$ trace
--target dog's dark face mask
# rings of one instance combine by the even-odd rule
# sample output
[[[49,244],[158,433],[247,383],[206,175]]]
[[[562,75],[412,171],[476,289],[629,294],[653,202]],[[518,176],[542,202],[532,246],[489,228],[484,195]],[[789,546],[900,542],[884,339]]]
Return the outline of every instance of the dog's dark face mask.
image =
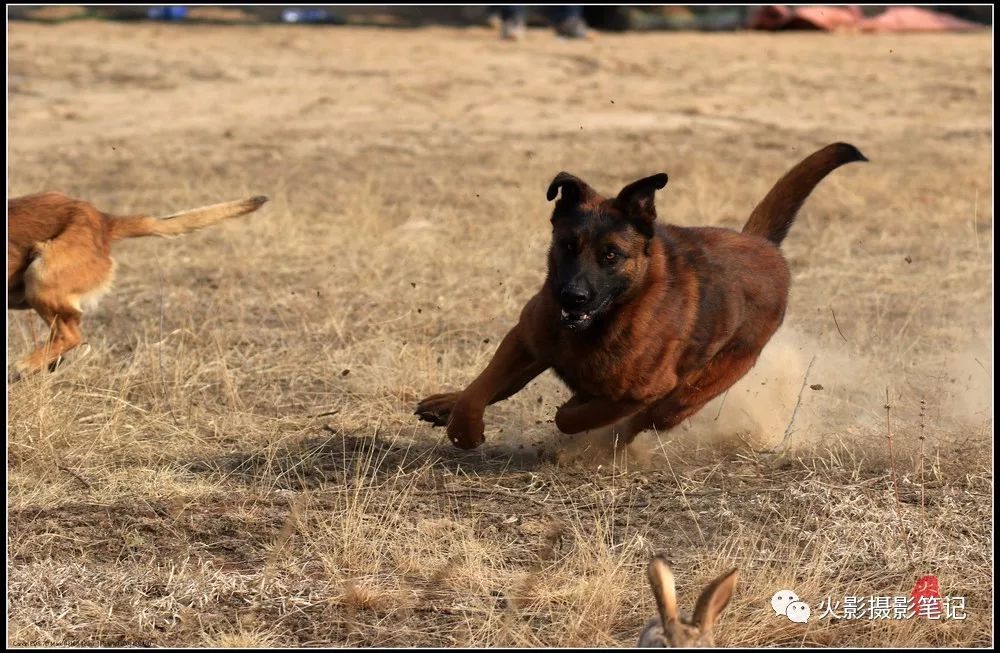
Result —
[[[614,199],[605,199],[584,182],[569,173],[560,172],[550,185],[547,196],[550,201],[561,195],[552,214],[553,236],[549,254],[548,288],[561,308],[559,325],[568,329],[581,331],[590,327],[642,283],[648,266],[650,240],[654,233],[655,209],[653,199],[656,190],[664,187],[668,176],[662,173],[628,184]]]

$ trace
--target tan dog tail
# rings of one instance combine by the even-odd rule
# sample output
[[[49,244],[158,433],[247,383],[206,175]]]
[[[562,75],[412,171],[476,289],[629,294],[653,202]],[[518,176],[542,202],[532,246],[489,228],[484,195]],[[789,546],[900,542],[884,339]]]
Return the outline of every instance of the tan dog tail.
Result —
[[[235,217],[255,211],[269,199],[264,196],[257,196],[247,199],[215,204],[161,217],[140,216],[111,217],[110,230],[112,240],[149,236],[171,237],[201,229],[226,219]]]
[[[834,143],[823,148],[804,159],[781,178],[753,211],[742,231],[744,234],[761,236],[779,245],[786,236],[800,208],[806,199],[819,182],[835,169],[847,163],[868,160],[855,146],[845,143]]]

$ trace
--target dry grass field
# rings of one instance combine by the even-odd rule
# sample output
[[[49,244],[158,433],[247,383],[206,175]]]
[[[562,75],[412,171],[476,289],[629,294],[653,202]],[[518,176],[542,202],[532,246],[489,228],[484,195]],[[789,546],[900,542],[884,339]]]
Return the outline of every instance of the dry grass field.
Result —
[[[674,564],[682,602],[690,608],[701,585],[733,565],[743,569],[736,594],[716,629],[719,644],[748,646],[987,646],[992,644],[992,37],[977,35],[625,34],[572,43],[536,29],[520,44],[500,42],[491,30],[191,26],[74,21],[59,25],[8,24],[8,196],[57,189],[113,212],[168,212],[259,193],[273,198],[260,212],[180,239],[120,242],[115,290],[83,321],[86,343],[54,373],[8,384],[7,487],[8,643],[13,645],[268,646],[630,646],[655,607],[644,577],[649,555],[662,550]],[[785,324],[746,379],[673,433],[645,433],[625,452],[592,438],[560,435],[551,420],[568,393],[550,373],[487,412],[487,443],[478,450],[461,452],[411,414],[420,397],[471,381],[543,278],[551,209],[544,192],[557,171],[570,170],[608,194],[640,176],[666,170],[671,182],[657,197],[661,220],[738,228],[777,178],[809,152],[837,139],[856,144],[872,160],[833,172],[809,199],[784,245],[794,283]],[[820,619],[816,606],[829,597],[907,594],[923,574],[937,574],[943,594],[966,597],[964,621]],[[37,316],[8,311],[8,369],[44,335]],[[770,611],[770,596],[787,587],[814,606],[810,624],[796,624]],[[788,445],[770,454],[791,422]]]

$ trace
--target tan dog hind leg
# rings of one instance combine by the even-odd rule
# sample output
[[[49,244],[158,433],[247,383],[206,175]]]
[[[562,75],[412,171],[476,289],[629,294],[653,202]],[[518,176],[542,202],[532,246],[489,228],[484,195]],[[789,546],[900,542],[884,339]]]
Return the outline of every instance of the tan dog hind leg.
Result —
[[[24,275],[25,301],[39,314],[49,327],[50,333],[47,342],[20,361],[16,369],[22,375],[40,371],[80,344],[82,337],[80,325],[82,320],[81,300],[106,288],[110,281],[113,266],[110,258],[93,251],[82,250],[77,241],[71,233],[69,238],[59,238],[34,245],[33,259]]]

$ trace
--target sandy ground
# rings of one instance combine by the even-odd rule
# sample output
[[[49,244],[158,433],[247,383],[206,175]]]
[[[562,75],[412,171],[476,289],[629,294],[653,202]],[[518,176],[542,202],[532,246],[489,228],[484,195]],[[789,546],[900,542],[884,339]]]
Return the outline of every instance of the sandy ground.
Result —
[[[699,586],[733,565],[743,570],[735,598],[716,629],[720,643],[734,645],[990,645],[992,641],[992,323],[991,40],[983,35],[625,34],[572,43],[535,29],[522,44],[501,43],[490,30],[184,26],[76,21],[58,25],[8,24],[8,194],[60,190],[117,213],[162,213],[263,192],[273,199],[260,213],[182,239],[121,243],[115,289],[83,322],[88,343],[50,375],[8,385],[8,642],[17,645],[630,645],[654,608],[642,574],[650,553],[663,550],[675,564],[682,601],[690,605]],[[666,170],[671,182],[656,198],[663,221],[738,227],[778,176],[809,152],[837,139],[852,142],[872,160],[836,171],[812,194],[783,247],[794,275],[786,323],[749,376],[676,432],[645,435],[619,456],[597,439],[561,437],[550,420],[568,393],[548,374],[487,413],[487,444],[475,452],[459,452],[410,414],[418,398],[473,379],[542,278],[549,229],[545,188],[559,170],[569,170],[608,194],[640,176]],[[905,595],[926,572],[939,575],[943,594],[965,597],[968,619],[942,622],[816,619],[824,597]],[[8,311],[8,368],[42,336],[39,320]],[[769,610],[770,595],[787,586],[810,600],[815,619],[795,625]],[[780,456],[760,453],[781,440],[798,402],[788,448]]]

